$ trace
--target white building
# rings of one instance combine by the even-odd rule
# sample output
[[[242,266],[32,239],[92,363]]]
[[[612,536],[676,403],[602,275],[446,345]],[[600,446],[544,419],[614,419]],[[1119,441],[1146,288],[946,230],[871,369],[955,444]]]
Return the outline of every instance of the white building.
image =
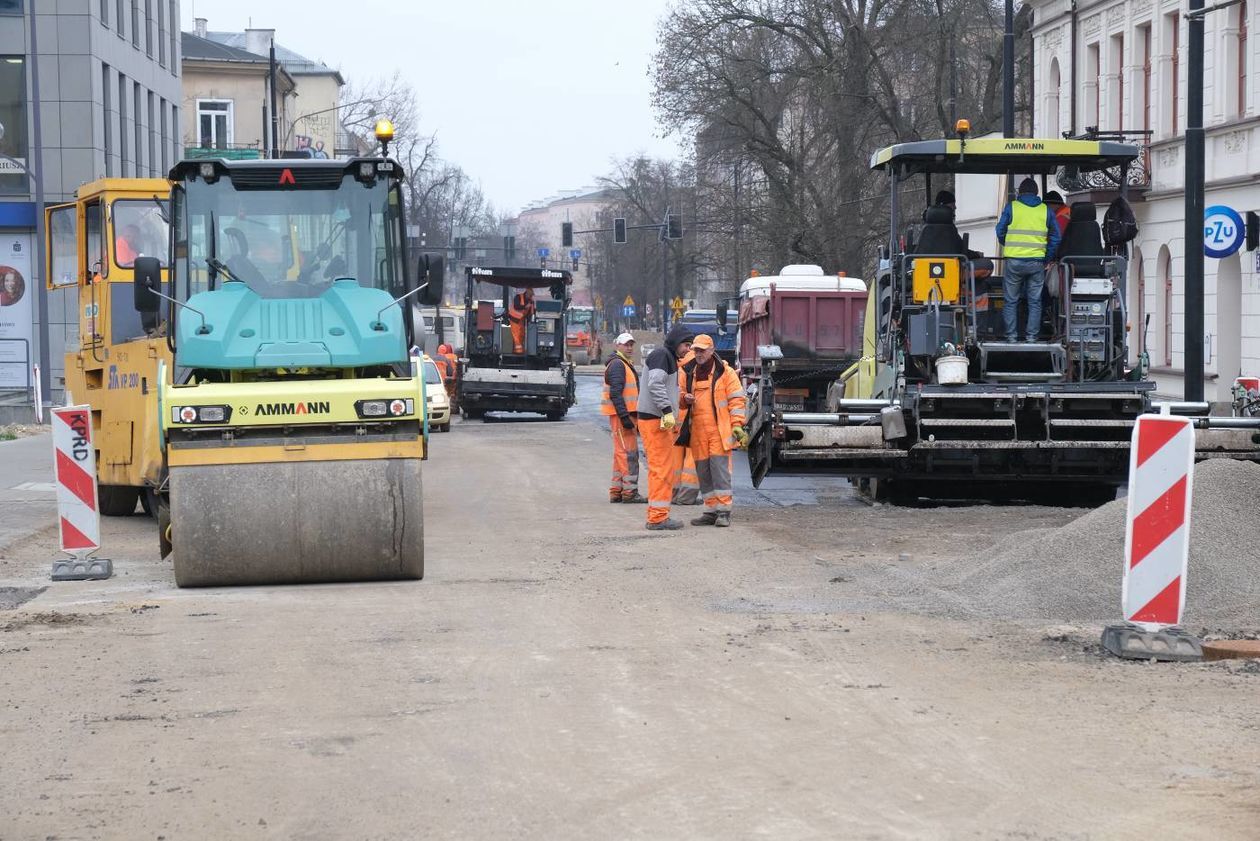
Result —
[[[1185,342],[1204,341],[1208,399],[1227,400],[1233,379],[1240,373],[1260,373],[1260,279],[1255,254],[1242,251],[1224,259],[1205,258],[1205,337],[1184,335],[1184,140],[1187,81],[1187,23],[1182,4],[1173,0],[1030,0],[1034,11],[1035,102],[1034,135],[1081,134],[1094,125],[1101,131],[1150,132],[1145,159],[1147,173],[1129,195],[1141,229],[1133,251],[1128,292],[1137,352],[1141,324],[1151,315],[1147,344],[1159,393],[1181,395]],[[1206,206],[1228,205],[1240,213],[1260,209],[1260,41],[1260,1],[1244,2],[1206,15],[1204,121],[1206,132]]]
[[[521,210],[516,220],[518,241],[549,249],[548,266],[571,269],[570,248],[562,246],[561,227],[563,222],[572,222],[575,230],[590,230],[599,227],[600,215],[611,206],[607,191],[597,186],[562,191],[556,195],[531,203]],[[574,301],[586,306],[592,303],[591,281],[586,261],[589,250],[589,240],[583,236],[577,236],[572,248],[584,251],[577,270],[574,274]],[[527,265],[537,265],[535,254],[518,254],[518,260]]]

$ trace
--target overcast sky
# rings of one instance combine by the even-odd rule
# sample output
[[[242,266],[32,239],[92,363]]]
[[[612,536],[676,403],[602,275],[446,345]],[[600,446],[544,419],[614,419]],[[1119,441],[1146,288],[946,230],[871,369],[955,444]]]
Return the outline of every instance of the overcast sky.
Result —
[[[479,183],[498,209],[509,212],[561,189],[585,186],[610,170],[610,160],[643,152],[654,156],[677,157],[679,145],[675,138],[660,138],[650,103],[649,65],[654,48],[656,23],[670,0],[630,0],[618,3],[566,0],[356,0],[350,3],[240,0],[182,0],[183,29],[192,31],[194,15],[207,18],[209,30],[243,30],[250,26],[275,29],[277,43],[336,68],[355,82],[400,71],[416,88],[426,129],[437,133],[443,157],[462,166]]]

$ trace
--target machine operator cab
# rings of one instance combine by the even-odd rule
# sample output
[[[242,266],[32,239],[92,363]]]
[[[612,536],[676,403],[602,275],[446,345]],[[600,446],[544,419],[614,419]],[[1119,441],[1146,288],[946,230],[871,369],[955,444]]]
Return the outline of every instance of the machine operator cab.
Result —
[[[1117,170],[1120,195],[1125,191],[1127,170],[1140,153],[1135,145],[1114,141],[992,138],[968,139],[962,120],[958,138],[903,143],[875,152],[870,168],[886,173],[890,187],[891,224],[888,245],[881,250],[879,278],[868,314],[873,321],[868,333],[878,367],[888,374],[874,390],[891,394],[896,382],[953,385],[970,382],[1059,383],[1126,380],[1126,266],[1123,257],[1104,253],[1095,205],[1079,201],[1070,210],[1071,221],[1046,269],[1046,298],[1039,325],[1027,326],[1027,308],[1021,303],[1017,317],[1019,336],[1035,336],[1032,342],[1007,342],[1003,316],[1003,255],[973,252],[955,227],[951,208],[935,203],[931,176],[986,175],[1005,176],[1009,192],[1025,177],[1037,181],[1040,197],[1055,187],[1051,179]],[[900,221],[920,214],[900,209],[905,181],[923,174],[928,207],[922,223],[903,231]],[[969,196],[960,193],[957,202],[965,207]]]
[[[567,313],[570,305],[571,275],[568,271],[530,268],[469,266],[466,270],[465,327],[464,354],[471,368],[518,368],[539,370],[559,367],[564,360]]]

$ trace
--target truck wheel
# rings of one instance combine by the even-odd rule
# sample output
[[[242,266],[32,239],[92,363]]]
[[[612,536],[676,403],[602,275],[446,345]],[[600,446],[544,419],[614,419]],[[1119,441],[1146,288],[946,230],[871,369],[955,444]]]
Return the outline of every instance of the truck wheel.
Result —
[[[563,411],[550,411],[545,414],[548,421],[554,422],[562,420],[565,416],[567,412]]]
[[[98,485],[98,497],[101,515],[110,516],[129,516],[135,513],[136,506],[139,499],[139,489],[131,486]]]

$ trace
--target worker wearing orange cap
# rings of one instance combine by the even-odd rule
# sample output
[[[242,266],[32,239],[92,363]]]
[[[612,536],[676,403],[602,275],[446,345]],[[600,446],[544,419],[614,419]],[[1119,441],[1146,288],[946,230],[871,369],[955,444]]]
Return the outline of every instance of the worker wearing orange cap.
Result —
[[[524,354],[526,350],[527,324],[529,320],[535,313],[535,300],[533,288],[526,288],[521,292],[513,295],[510,302],[508,313],[515,354]]]
[[[691,521],[692,525],[729,526],[733,502],[731,450],[745,447],[749,439],[744,427],[746,412],[746,396],[737,374],[716,355],[712,337],[701,333],[693,341],[694,360],[680,367],[679,375],[684,417],[680,440],[685,441],[695,461],[701,496],[705,506],[705,513]]]
[[[673,505],[691,506],[700,504],[699,485],[695,462],[689,447],[683,447],[684,458],[675,474],[675,483],[672,501]],[[690,351],[679,361],[680,368],[694,360],[694,352]]]

